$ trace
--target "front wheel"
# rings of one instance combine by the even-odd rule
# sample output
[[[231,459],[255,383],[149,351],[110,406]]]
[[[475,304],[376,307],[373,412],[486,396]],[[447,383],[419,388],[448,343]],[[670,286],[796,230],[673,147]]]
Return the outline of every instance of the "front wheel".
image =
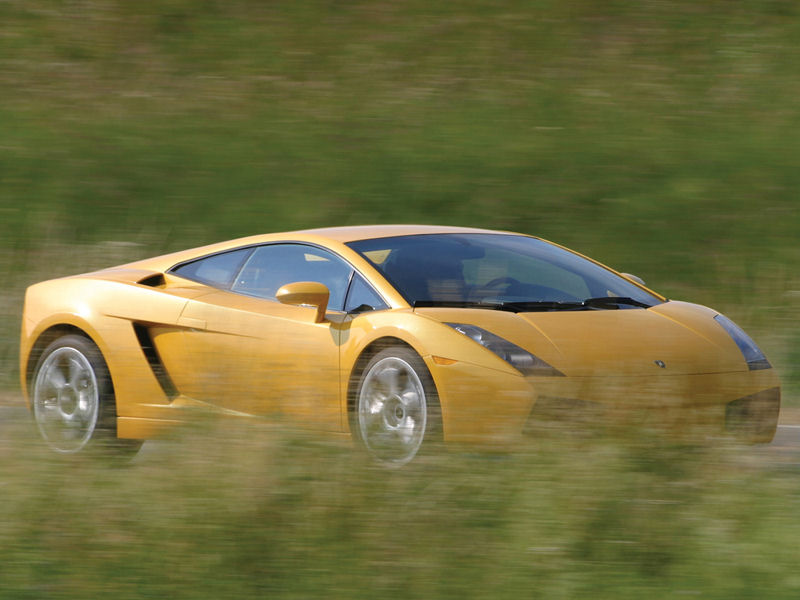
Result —
[[[32,382],[32,405],[34,419],[41,434],[50,447],[61,454],[73,454],[88,450],[112,450],[116,453],[133,453],[140,447],[141,442],[132,440],[121,440],[116,438],[116,408],[112,382],[105,362],[100,351],[92,341],[81,335],[69,334],[58,338],[46,348],[38,362]]]
[[[379,351],[366,365],[360,375],[351,413],[351,431],[378,462],[400,467],[412,460],[424,446],[441,437],[441,413],[436,389],[426,365],[416,353],[407,347],[395,346]]]

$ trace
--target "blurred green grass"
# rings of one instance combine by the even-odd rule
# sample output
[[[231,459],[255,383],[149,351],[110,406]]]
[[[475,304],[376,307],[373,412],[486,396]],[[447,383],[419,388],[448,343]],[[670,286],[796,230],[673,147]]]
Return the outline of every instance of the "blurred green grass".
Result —
[[[116,598],[520,598],[622,598],[700,596],[704,598],[795,598],[800,591],[797,512],[800,507],[796,465],[773,462],[776,456],[737,446],[685,446],[637,432],[613,438],[546,435],[511,454],[437,453],[400,470],[377,468],[347,447],[263,424],[204,424],[148,449],[127,467],[82,460],[58,460],[25,430],[6,427],[0,450],[4,517],[0,523],[0,596],[4,598],[82,598],[112,595]]]

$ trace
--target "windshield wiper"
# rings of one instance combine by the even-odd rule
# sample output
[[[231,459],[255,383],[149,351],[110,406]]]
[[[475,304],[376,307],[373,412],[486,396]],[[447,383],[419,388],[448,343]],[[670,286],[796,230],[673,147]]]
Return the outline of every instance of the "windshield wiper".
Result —
[[[502,303],[505,310],[516,312],[558,311],[559,310],[585,310],[589,308],[583,302],[575,301],[510,301]]]
[[[508,311],[517,313],[522,312],[555,311],[568,311],[617,308],[621,305],[625,305],[648,308],[652,305],[627,297],[596,297],[586,299],[582,301],[519,301],[497,302],[451,301],[427,300],[418,300],[413,303],[414,308],[433,307],[462,308],[473,308]]]
[[[605,308],[611,306],[618,306],[623,305],[634,306],[644,308],[649,308],[653,305],[628,297],[608,296],[606,297],[597,297],[585,299],[583,303],[585,306],[595,308]]]
[[[485,302],[463,301],[450,301],[428,300],[418,300],[413,303],[414,308],[438,307],[453,308],[472,308],[496,310],[505,310],[513,312],[520,312],[506,303],[498,302]]]
[[[617,309],[621,306],[632,306],[644,308],[649,308],[653,305],[628,297],[613,297],[605,296],[588,298],[582,301],[553,301],[509,302],[503,303],[507,310],[513,309],[517,312],[559,310],[600,310]]]
[[[588,310],[589,308],[581,302],[537,301],[480,302],[468,301],[449,301],[427,300],[419,300],[414,302],[414,308],[431,307],[464,308],[475,308],[482,309],[499,310],[517,313],[522,312],[546,311],[555,310]]]

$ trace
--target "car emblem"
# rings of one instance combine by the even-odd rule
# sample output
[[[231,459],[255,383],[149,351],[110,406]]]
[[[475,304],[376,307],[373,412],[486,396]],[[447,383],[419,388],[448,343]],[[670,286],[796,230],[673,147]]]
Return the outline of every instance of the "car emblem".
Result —
[[[666,367],[666,364],[661,360],[655,360],[654,362],[658,367],[662,368],[662,369]]]

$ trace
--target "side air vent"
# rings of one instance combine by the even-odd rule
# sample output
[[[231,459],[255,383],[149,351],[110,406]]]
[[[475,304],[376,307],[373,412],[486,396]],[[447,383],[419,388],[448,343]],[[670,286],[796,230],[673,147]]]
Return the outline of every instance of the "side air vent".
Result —
[[[174,399],[179,393],[159,356],[154,344],[149,330],[146,325],[139,323],[134,323],[133,327],[139,343],[151,369],[163,391],[170,400]]]
[[[165,285],[165,280],[164,275],[160,273],[155,273],[157,274],[150,275],[136,282],[139,284],[150,287],[161,287]]]

